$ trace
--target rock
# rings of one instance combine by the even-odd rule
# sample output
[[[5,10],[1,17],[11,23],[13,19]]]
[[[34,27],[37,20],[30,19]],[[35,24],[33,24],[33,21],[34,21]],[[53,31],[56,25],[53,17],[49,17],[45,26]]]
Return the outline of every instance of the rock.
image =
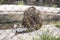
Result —
[[[42,31],[43,32],[44,32],[49,35],[57,37],[60,37],[60,28],[58,28],[53,25],[43,25],[41,29]]]
[[[58,28],[53,25],[43,25],[40,29],[32,32],[24,33],[20,33],[16,35],[15,34],[15,30],[13,29],[4,30],[0,30],[0,35],[1,33],[0,38],[0,40],[33,40],[33,38],[35,38],[42,39],[40,37],[44,34],[49,35],[53,37],[58,37],[56,38],[60,37],[60,28]]]
[[[8,23],[10,22],[14,22],[17,21],[15,22],[20,21],[22,20],[22,15],[20,14],[21,15],[17,14],[0,14],[0,23],[4,23],[4,22]],[[3,19],[2,20],[2,18],[3,18]]]
[[[21,24],[22,19],[22,15],[20,14],[0,14],[0,29],[9,29],[13,28],[13,26],[14,24],[19,25]]]
[[[23,40],[29,40],[27,39],[32,40],[34,39],[32,38],[37,38],[35,37],[40,38],[43,34],[50,35],[53,37],[58,37],[56,38],[60,37],[60,29],[55,27],[54,25],[43,25],[41,29],[39,30],[38,30],[31,32],[27,33],[19,34],[12,38],[13,39],[15,40],[16,37],[16,40],[18,39]],[[56,34],[57,34],[57,35],[56,36]]]

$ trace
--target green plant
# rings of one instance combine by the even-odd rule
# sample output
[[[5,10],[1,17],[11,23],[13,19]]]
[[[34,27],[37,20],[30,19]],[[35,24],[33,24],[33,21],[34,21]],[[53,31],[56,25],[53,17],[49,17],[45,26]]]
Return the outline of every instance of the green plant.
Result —
[[[48,35],[45,34],[40,37],[42,38],[35,37],[34,40],[60,40],[60,38],[52,37]]]
[[[48,35],[43,35],[41,38],[41,40],[60,40],[60,38],[52,37]]]
[[[56,27],[60,28],[60,24],[55,24]]]
[[[24,3],[25,2],[21,1],[17,4],[20,5],[24,5]]]
[[[40,36],[36,35],[34,38],[33,36],[33,40],[41,40]]]
[[[54,24],[56,27],[60,28],[60,21],[56,22]]]

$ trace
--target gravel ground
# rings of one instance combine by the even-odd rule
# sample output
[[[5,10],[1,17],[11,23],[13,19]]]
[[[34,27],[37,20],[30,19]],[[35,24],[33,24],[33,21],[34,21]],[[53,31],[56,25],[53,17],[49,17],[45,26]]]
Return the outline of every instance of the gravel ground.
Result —
[[[42,28],[41,28],[38,30],[32,32],[26,33],[21,33],[16,35],[16,30],[12,29],[2,30],[0,30],[0,40],[33,40],[34,37],[38,37],[39,38],[38,36],[42,36],[40,35],[47,33],[45,34],[57,37],[60,37],[60,29],[55,27],[54,25],[43,25]]]

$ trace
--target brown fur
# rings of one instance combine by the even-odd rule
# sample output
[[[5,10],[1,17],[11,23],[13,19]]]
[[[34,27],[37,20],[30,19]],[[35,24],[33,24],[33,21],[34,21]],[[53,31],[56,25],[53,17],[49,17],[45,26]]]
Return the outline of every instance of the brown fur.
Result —
[[[34,7],[31,7],[27,9],[24,13],[24,15],[22,23],[23,26],[28,28],[30,30],[33,28],[36,30],[41,28],[42,24],[41,12]]]

